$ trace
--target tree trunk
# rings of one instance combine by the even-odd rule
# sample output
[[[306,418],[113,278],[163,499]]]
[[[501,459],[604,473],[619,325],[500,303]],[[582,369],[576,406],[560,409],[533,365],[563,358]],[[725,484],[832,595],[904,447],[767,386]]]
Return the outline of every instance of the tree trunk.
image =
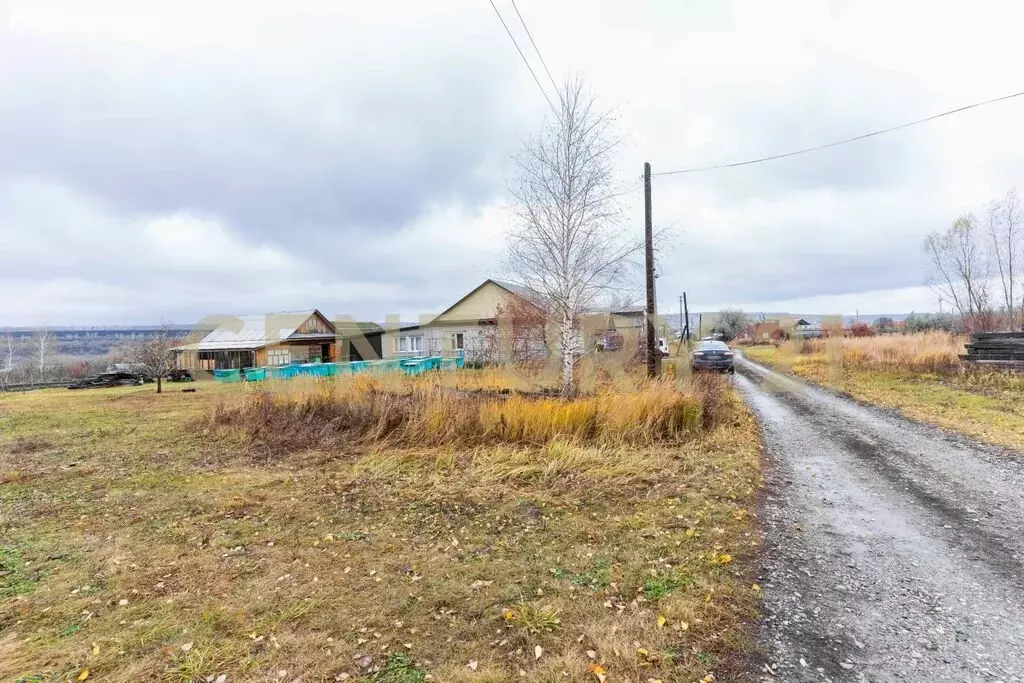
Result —
[[[574,320],[569,313],[564,313],[561,325],[560,334],[562,357],[562,395],[569,398],[575,394],[575,367],[577,350]]]
[[[161,377],[159,376],[156,377],[157,387],[157,394],[162,393],[162,390]]]

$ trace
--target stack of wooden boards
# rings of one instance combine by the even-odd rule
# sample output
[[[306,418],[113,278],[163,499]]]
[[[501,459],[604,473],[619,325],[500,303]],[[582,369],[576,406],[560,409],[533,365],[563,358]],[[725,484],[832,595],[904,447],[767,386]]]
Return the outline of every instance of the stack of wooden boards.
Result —
[[[974,363],[1010,369],[1024,370],[1024,332],[987,332],[971,334],[971,342],[966,345],[967,353],[960,356],[963,360]]]

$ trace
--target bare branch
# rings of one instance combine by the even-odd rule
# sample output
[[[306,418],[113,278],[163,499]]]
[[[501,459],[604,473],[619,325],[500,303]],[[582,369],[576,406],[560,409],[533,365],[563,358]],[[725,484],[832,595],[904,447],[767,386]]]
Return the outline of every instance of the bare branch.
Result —
[[[574,368],[583,346],[579,331],[581,316],[604,295],[618,289],[628,271],[631,257],[643,246],[639,240],[630,240],[623,229],[614,183],[614,153],[620,140],[611,133],[612,115],[599,110],[593,97],[586,92],[582,80],[577,78],[563,84],[558,117],[535,138],[528,141],[517,160],[517,181],[511,192],[516,201],[514,226],[510,232],[507,249],[508,267],[515,279],[538,294],[548,307],[550,318],[558,325],[563,363],[562,388],[566,395],[575,391]]]
[[[963,214],[943,233],[933,232],[927,237],[923,246],[929,265],[928,283],[943,301],[949,303],[971,327],[991,324],[990,298],[988,280],[990,272],[988,261],[982,245],[977,221],[972,214]]]
[[[165,323],[154,337],[147,339],[136,344],[131,350],[130,356],[134,362],[144,366],[147,374],[157,382],[157,393],[162,393],[162,379],[168,375],[175,366],[175,349],[182,341],[173,335],[169,323]]]

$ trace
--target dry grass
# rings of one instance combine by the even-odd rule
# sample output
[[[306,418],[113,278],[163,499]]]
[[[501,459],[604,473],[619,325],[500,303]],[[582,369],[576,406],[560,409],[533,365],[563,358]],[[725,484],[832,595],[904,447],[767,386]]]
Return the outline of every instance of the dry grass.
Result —
[[[791,341],[778,347],[758,346],[743,349],[749,358],[844,392],[858,399],[897,409],[908,417],[953,430],[992,444],[1024,450],[1024,375],[962,367],[957,358],[965,339],[943,333],[927,334],[821,340],[803,343]]]
[[[627,444],[679,443],[713,427],[722,410],[723,380],[717,377],[697,377],[683,389],[673,381],[633,380],[629,389],[602,388],[595,394],[566,399],[541,394],[501,393],[509,388],[498,386],[498,378],[488,373],[476,387],[487,386],[491,389],[468,391],[461,387],[474,384],[464,379],[461,386],[443,374],[426,377],[385,379],[360,375],[330,381],[277,384],[266,390],[254,391],[243,404],[217,409],[211,424],[240,430],[262,453],[280,453],[317,447],[334,449],[380,443],[392,446],[473,446],[502,443],[543,445],[558,440],[580,443]]]
[[[728,387],[716,386],[718,424],[701,426],[671,443],[635,439],[618,418],[619,440],[583,439],[561,430],[543,431],[544,443],[506,439],[474,444],[457,437],[437,445],[369,439],[345,449],[314,447],[253,461],[246,431],[199,426],[218,405],[232,412],[266,399],[251,387],[200,385],[197,394],[154,394],[149,387],[0,395],[0,564],[0,680],[70,680],[88,669],[90,681],[199,681],[224,674],[228,681],[427,681],[594,681],[589,665],[600,662],[611,680],[733,680],[750,645],[745,625],[755,613],[757,594],[751,587],[757,536],[752,511],[760,480],[757,426]],[[650,387],[653,397],[632,399],[632,418],[658,414],[670,388]],[[597,414],[608,416],[610,395],[588,398]],[[558,424],[554,418],[530,416],[528,424]],[[392,388],[424,391],[397,379]]]
[[[960,369],[959,354],[963,352],[966,338],[943,332],[928,332],[914,335],[896,335],[854,338],[834,338],[803,341],[793,340],[782,345],[783,353],[800,354],[812,356],[818,354],[833,362],[838,360],[846,367],[914,373],[948,374]]]

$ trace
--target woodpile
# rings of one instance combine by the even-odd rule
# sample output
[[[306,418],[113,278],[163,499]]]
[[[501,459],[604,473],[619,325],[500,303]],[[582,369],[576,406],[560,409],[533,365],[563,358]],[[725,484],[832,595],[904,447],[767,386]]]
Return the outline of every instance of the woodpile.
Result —
[[[966,346],[967,353],[960,356],[965,361],[977,364],[1015,370],[1024,370],[1024,332],[987,332],[972,334],[970,342]]]

